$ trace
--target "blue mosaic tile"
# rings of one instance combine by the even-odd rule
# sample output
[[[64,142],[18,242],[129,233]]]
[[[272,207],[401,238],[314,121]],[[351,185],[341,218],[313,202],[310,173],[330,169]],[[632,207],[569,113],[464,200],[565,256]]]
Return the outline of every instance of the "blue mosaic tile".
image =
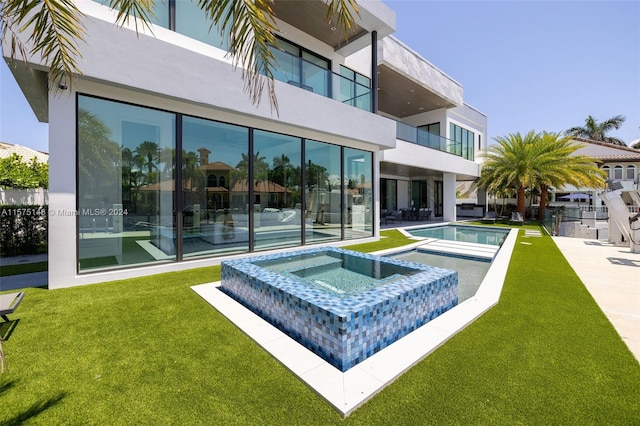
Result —
[[[322,247],[285,253],[270,254],[222,262],[222,290],[340,370],[345,371],[455,306],[458,302],[457,293],[458,278],[457,272],[401,260],[382,257],[335,248]],[[396,278],[387,282],[344,295],[337,294],[309,283],[291,273],[279,273],[267,270],[255,264],[260,262],[286,259],[305,254],[325,254],[330,252],[339,253],[356,258],[373,260],[417,270],[412,276]]]

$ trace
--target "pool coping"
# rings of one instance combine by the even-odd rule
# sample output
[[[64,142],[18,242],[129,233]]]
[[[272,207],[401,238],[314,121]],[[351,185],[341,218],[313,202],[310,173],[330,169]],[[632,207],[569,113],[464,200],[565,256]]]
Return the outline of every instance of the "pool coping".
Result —
[[[191,286],[193,290],[279,361],[345,417],[367,401],[400,376],[492,307],[498,303],[511,256],[518,236],[519,228],[512,228],[494,259],[490,268],[475,295],[345,372],[339,370],[222,292],[219,288],[220,282]],[[415,243],[371,254],[384,255],[402,250],[408,250],[426,244],[424,239]]]

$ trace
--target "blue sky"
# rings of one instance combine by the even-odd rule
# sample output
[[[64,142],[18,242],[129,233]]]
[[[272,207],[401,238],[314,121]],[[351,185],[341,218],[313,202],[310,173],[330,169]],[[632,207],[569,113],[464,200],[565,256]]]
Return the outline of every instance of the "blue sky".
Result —
[[[489,140],[512,133],[533,130],[560,131],[583,124],[586,117],[591,114],[600,121],[621,114],[627,118],[621,129],[610,133],[628,143],[640,137],[640,1],[428,1],[384,0],[397,13],[397,32],[393,35],[464,86],[464,101],[488,116]],[[48,151],[47,125],[38,123],[4,62],[0,66],[0,141],[19,144]]]

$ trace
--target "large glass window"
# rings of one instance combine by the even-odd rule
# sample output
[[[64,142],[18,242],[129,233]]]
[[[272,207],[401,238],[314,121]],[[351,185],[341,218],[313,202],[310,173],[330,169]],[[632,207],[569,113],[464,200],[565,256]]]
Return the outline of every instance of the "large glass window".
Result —
[[[305,156],[306,162],[305,183],[306,203],[305,212],[306,234],[305,240],[307,244],[341,240],[341,234],[341,162],[341,148],[338,146],[311,140],[307,140],[305,144]]]
[[[150,22],[157,25],[161,26],[165,28],[169,28],[169,15],[170,11],[169,4],[169,0],[152,0],[153,6],[153,10],[155,17],[153,16],[150,17]],[[111,0],[92,0],[106,6],[111,7]],[[118,10],[117,8],[114,10]]]
[[[452,139],[455,144],[455,148],[453,149],[453,153],[460,155],[465,159],[473,161],[474,159],[474,133],[455,124],[450,123],[450,139]]]
[[[372,236],[373,232],[373,156],[371,152],[285,135],[86,96],[78,95],[77,147],[78,267],[80,272],[186,259],[196,257],[231,254]]]
[[[278,39],[276,45],[270,47],[276,59],[277,63],[277,68],[273,71],[274,78],[319,94],[327,97],[331,97],[330,83],[330,62],[326,59],[283,39]]]
[[[253,191],[254,226],[255,232],[255,250],[301,245],[302,235],[301,182],[301,139],[299,138],[258,130],[254,130],[253,162],[254,178]]]
[[[380,181],[380,197],[381,209],[390,212],[398,210],[397,205],[397,180],[393,179],[388,179],[382,178]]]
[[[248,178],[248,128],[184,116],[182,127],[182,175],[183,229],[182,238],[184,258],[189,257],[214,254],[228,254],[249,251],[249,233],[248,188],[246,183]]]
[[[175,148],[175,115],[169,113],[83,96],[78,96],[78,258],[80,271],[171,260],[176,259],[173,185],[174,165],[170,154]]]
[[[345,216],[344,235],[344,239],[360,238],[371,236],[373,232],[373,177],[372,154],[371,152],[344,147],[344,168],[343,172],[346,179],[346,185],[344,196],[344,212]]]
[[[200,41],[228,51],[229,43],[228,38],[221,35],[218,29],[206,15],[204,11],[199,7],[198,2],[179,0],[175,2],[175,31]]]

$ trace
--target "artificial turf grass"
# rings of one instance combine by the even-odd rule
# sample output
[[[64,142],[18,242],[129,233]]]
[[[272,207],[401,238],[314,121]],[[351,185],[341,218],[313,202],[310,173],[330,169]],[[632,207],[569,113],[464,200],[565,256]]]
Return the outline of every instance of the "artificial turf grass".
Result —
[[[0,376],[0,424],[15,424],[28,420],[36,424],[67,423],[123,424],[127,423],[320,424],[414,424],[418,423],[535,424],[630,424],[638,417],[640,367],[554,245],[550,237],[525,238],[521,231],[499,304],[397,380],[344,421],[331,407],[191,290],[188,286],[219,279],[219,266],[89,286],[51,291],[29,289],[21,307],[17,331],[4,346],[12,373]]]
[[[371,401],[371,406],[397,406],[393,421],[404,423],[426,415],[436,423],[445,422],[487,424],[633,424],[640,416],[640,366],[559,251],[550,237],[526,238],[522,230],[512,258],[499,304],[484,315],[404,375],[394,384]],[[373,414],[363,407],[353,415],[365,421],[374,419]]]
[[[416,242],[408,238],[397,229],[381,230],[380,232],[381,238],[377,241],[353,245],[345,247],[351,250],[365,252],[371,252],[383,250],[397,247]]]
[[[12,391],[0,393],[0,405],[11,410],[0,410],[0,424],[13,424],[35,414],[30,420],[45,423],[87,422],[104,424],[217,423],[223,424],[258,423],[263,416],[286,421],[290,406],[315,404],[330,417],[333,411],[302,384],[190,289],[188,285],[219,279],[219,267],[205,269],[199,278],[189,273],[189,283],[185,282],[183,273],[165,274],[161,276],[48,292],[29,289],[25,301],[29,301],[17,330],[7,344],[11,349],[9,363],[13,373],[0,378]],[[261,395],[265,390],[274,394],[272,398]]]

